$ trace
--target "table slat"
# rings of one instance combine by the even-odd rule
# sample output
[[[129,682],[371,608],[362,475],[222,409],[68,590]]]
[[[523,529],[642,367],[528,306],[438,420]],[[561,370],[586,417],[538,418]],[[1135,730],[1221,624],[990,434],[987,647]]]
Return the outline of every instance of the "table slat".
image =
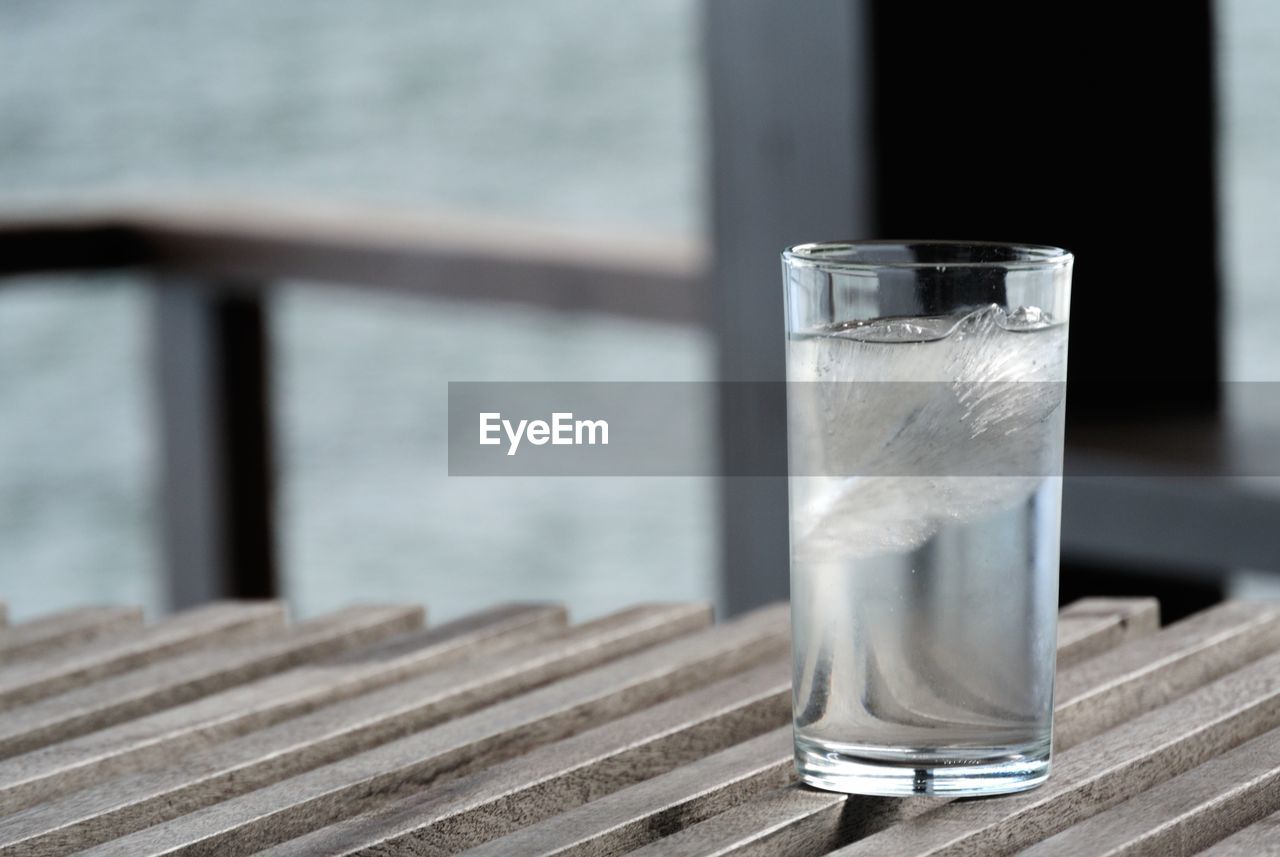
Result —
[[[32,853],[53,853],[71,845],[86,845],[151,825],[355,754],[470,711],[706,626],[711,618],[706,605],[644,605],[579,626],[552,640],[511,650],[500,650],[367,693],[194,753],[184,754],[181,766],[139,771],[36,806],[0,821],[0,848],[21,846]],[[457,739],[466,747],[466,731]]]
[[[282,627],[285,613],[281,604],[273,602],[219,603],[177,614],[124,639],[112,639],[97,644],[60,649],[43,656],[0,668],[0,710],[31,702],[78,686],[205,646],[251,636]]]
[[[1059,613],[1054,773],[1036,790],[984,800],[848,796],[799,786],[791,759],[788,610],[780,604],[711,628],[705,605],[646,604],[573,627],[556,605],[507,605],[426,631],[415,607],[358,607],[287,628],[278,603],[220,603],[141,627],[139,610],[83,607],[0,630],[0,857],[84,853],[98,857],[261,854],[267,857],[586,855],[776,855],[811,857],[1096,854],[1111,857],[1198,853],[1216,857],[1280,852],[1280,603],[1229,601],[1160,630],[1154,599],[1089,598]]]
[[[1100,734],[1134,712],[1135,700],[1151,709],[1176,698],[1189,684],[1249,662],[1274,634],[1277,620],[1275,605],[1232,603],[1203,612],[1060,672],[1055,695],[1055,746],[1059,754],[1085,738]],[[674,853],[765,853],[779,848],[791,855],[820,854],[841,843],[902,822],[946,803],[944,798],[886,798],[854,797],[795,786],[773,792],[663,840],[654,852],[670,847]]]
[[[355,817],[269,851],[272,857],[352,854],[381,849],[402,848],[416,854],[451,853],[481,838],[494,841],[473,851],[477,854],[595,853],[614,853],[626,847],[636,847],[674,829],[660,821],[665,816],[687,826],[737,805],[755,793],[793,780],[791,730],[784,728],[710,756],[573,809],[582,796],[575,792],[562,802],[562,814],[499,839],[493,839],[509,821],[491,804],[484,804],[486,826],[467,825],[458,833],[459,824],[446,812],[434,808],[430,792],[403,800],[382,811]],[[1128,637],[1151,631],[1158,625],[1147,621],[1134,622],[1130,634],[1115,634],[1125,616],[1154,612],[1146,599],[1132,605],[1120,599],[1106,603],[1114,612],[1110,619],[1092,611],[1082,633],[1067,636],[1068,644],[1089,643],[1091,634],[1114,645]],[[779,675],[779,702],[789,716],[790,690],[788,675]],[[498,776],[499,790],[508,801],[519,801],[523,793]],[[480,795],[485,774],[477,774],[475,786],[463,780],[451,785]],[[510,815],[525,825],[537,821],[522,809]],[[539,795],[547,787],[539,781]],[[554,752],[556,744],[542,749]]]
[[[564,629],[567,614],[561,606],[512,604],[497,607],[433,628],[412,632],[320,663],[305,665],[271,677],[0,762],[0,813],[11,813],[45,799],[151,765],[180,763],[191,749],[230,739],[318,709],[460,661],[522,644],[543,640]]]
[[[166,825],[118,839],[87,852],[96,855],[215,854],[225,857],[247,854],[306,832],[311,827],[371,809],[411,790],[496,764],[540,746],[787,653],[789,638],[788,611],[783,607],[770,607],[697,634],[635,654],[393,742],[178,818]]]
[[[0,665],[16,663],[21,659],[40,655],[61,647],[80,644],[122,631],[142,627],[143,611],[135,607],[99,606],[78,608],[40,617],[14,626],[0,629]]]
[[[1055,711],[1055,748],[1073,747],[1084,736],[1118,724],[1143,711],[1151,709],[1280,648],[1280,602],[1235,602],[1222,603],[1120,648],[1105,658],[1093,658],[1064,673],[1055,693],[1060,702]]]
[[[345,609],[331,616],[317,618],[249,642],[209,648],[170,658],[8,711],[0,725],[0,757],[6,757],[161,710],[313,660],[421,627],[424,613],[420,607],[364,605]]]
[[[283,844],[266,852],[273,857],[351,854],[366,849],[403,850],[416,854],[452,853],[580,805],[639,782],[648,782],[666,772],[688,770],[701,758],[790,721],[790,661],[782,659],[605,724],[581,734],[542,747],[510,761],[424,791]]]
[[[1199,857],[1280,857],[1280,811],[1254,824],[1248,826],[1224,840],[1200,853]]]
[[[915,818],[912,823],[893,826],[833,853],[843,856],[891,854],[909,857],[968,854],[1003,855],[1016,851],[1084,820],[1280,725],[1280,685],[1274,679],[1280,669],[1280,654],[1273,654],[1186,696],[1056,756],[1051,778],[1036,790],[989,801],[952,802]]]
[[[1160,626],[1159,602],[1153,598],[1111,598],[1091,597],[1078,600],[1062,609],[1059,614],[1057,644],[1057,665],[1059,669],[1074,665],[1132,640],[1156,632]]]
[[[1086,854],[1098,857],[1165,857],[1172,854],[1191,854],[1209,846],[1237,830],[1280,809],[1280,730],[1273,730],[1060,833],[1020,853],[1024,857],[1075,857]]]
[[[654,778],[520,830],[465,852],[469,857],[499,857],[511,854],[532,855],[595,855],[623,853],[738,807],[748,800],[795,782],[792,728],[787,725]],[[785,818],[790,819],[795,807],[788,806]],[[360,853],[349,849],[341,854]]]

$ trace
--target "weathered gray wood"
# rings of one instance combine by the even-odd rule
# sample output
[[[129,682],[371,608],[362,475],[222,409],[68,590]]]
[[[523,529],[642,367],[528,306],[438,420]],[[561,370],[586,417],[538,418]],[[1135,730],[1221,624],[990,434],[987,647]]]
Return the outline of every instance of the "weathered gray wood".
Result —
[[[786,653],[788,641],[788,617],[785,605],[754,612],[730,623],[616,661],[402,739],[174,819],[166,825],[112,841],[88,853],[143,855],[156,854],[246,854],[306,832],[312,827],[370,809],[425,784],[441,782],[498,763],[546,744]]]
[[[894,854],[909,857],[948,855],[1002,855],[1011,853],[1069,827],[1203,763],[1217,755],[1280,725],[1280,654],[1273,654],[1190,694],[1058,755],[1050,779],[1037,790],[989,801],[951,802],[915,818],[912,823],[892,826],[833,853],[843,856]]]
[[[1059,669],[1075,665],[1089,658],[1105,652],[1126,641],[1152,633],[1160,628],[1159,601],[1151,598],[1084,598],[1069,605],[1060,612],[1058,622],[1057,663]]]
[[[411,631],[389,639],[371,610],[307,623],[284,632],[253,628],[247,641],[218,642],[206,651],[155,657],[0,715],[0,747],[11,725],[57,730],[99,706],[116,724],[0,761],[0,829],[0,854],[45,856],[84,849],[96,855],[249,854],[304,857],[498,855],[709,854],[762,855],[1000,855],[1014,853],[1127,855],[1280,853],[1280,683],[1280,605],[1224,604],[1158,632],[1150,603],[1090,599],[1062,611],[1054,773],[1039,790],[983,801],[868,798],[810,790],[793,784],[785,607],[705,631],[705,607],[643,607],[565,631],[560,609],[512,606],[456,630]],[[175,705],[162,688],[183,688],[263,664],[282,671]],[[64,644],[38,659],[61,671],[87,654],[152,632],[129,629],[82,644]],[[308,639],[323,650],[325,633],[356,649],[293,667],[276,661]],[[337,629],[344,621],[380,629],[361,645]]]
[[[191,749],[227,740],[302,714],[457,662],[516,645],[542,640],[563,631],[567,614],[560,606],[515,604],[497,607],[431,629],[415,632],[317,664],[311,664],[240,687],[0,762],[0,813],[13,812],[45,799],[150,765],[179,763]]]
[[[1226,602],[1180,621],[1156,633],[1122,647],[1103,658],[1095,658],[1064,672],[1056,689],[1055,748],[1064,749],[1093,734],[1161,704],[1280,647],[1280,602]]]
[[[465,852],[470,857],[502,857],[506,855],[555,855],[559,857],[612,854],[629,851],[729,810],[766,791],[781,787],[795,780],[791,727],[779,728],[671,771],[598,799]],[[320,842],[319,834],[297,840]],[[332,853],[355,854],[363,852],[349,850]],[[282,847],[279,857],[292,853]]]
[[[569,710],[553,712],[573,722],[573,705],[588,703],[570,682],[623,682],[634,658],[595,670],[415,735],[410,733],[641,649],[708,624],[709,609],[696,605],[656,605],[627,610],[586,624],[548,642],[492,653],[365,694],[183,757],[182,766],[141,771],[29,809],[0,822],[0,855],[6,847],[30,854],[55,853],[73,845],[79,847],[151,825],[258,788],[311,769],[334,770],[333,762],[357,766],[371,758],[370,747],[405,764],[414,757],[401,743],[414,739],[443,746],[426,764],[479,767],[486,757],[479,750],[516,752],[521,746],[513,725],[506,736],[501,728],[513,720],[534,734],[525,734],[526,743],[537,736],[538,718],[526,723],[520,717],[529,699],[540,699],[550,709],[557,700]],[[709,644],[706,631],[641,654],[637,658],[671,657],[674,649],[690,648],[667,669],[680,675],[679,667],[720,647],[754,641],[756,649],[783,636],[775,617],[771,628],[748,627],[746,634],[715,635]],[[604,701],[626,702],[626,693],[604,696]],[[402,771],[404,765],[390,764],[387,773]],[[244,803],[229,801],[223,807],[240,808]],[[352,801],[352,812],[364,808]],[[488,723],[495,734],[484,734]],[[734,659],[721,653],[725,664]]]
[[[55,652],[0,668],[0,710],[36,700],[78,686],[205,646],[253,636],[283,626],[284,608],[276,602],[244,602],[240,603],[217,603],[173,616],[124,639],[104,641],[101,645]]]
[[[383,206],[322,206],[311,200],[302,205],[256,200],[177,199],[168,194],[149,203],[21,212],[10,209],[0,217],[0,276],[27,271],[142,267],[267,285],[283,281],[338,284],[350,288],[387,288],[480,302],[505,301],[579,312],[604,312],[679,323],[701,323],[705,317],[704,273],[708,254],[700,241],[669,235],[636,236],[632,233],[550,228],[544,225],[433,216],[417,211],[389,211]],[[492,239],[501,233],[501,247]]]
[[[77,608],[40,617],[0,631],[0,665],[15,663],[22,659],[33,657],[57,648],[80,644],[129,629],[141,628],[143,615],[141,609],[132,607],[103,606]]]
[[[938,799],[849,798],[843,795],[792,785],[766,791],[727,811],[636,850],[638,855],[703,855],[707,854],[762,855],[786,854],[790,857],[824,854],[853,837],[856,825],[862,823],[861,814],[865,812],[878,822],[884,817],[886,823],[908,819],[923,812]]]
[[[783,728],[623,789],[630,780],[608,782],[609,789],[623,790],[572,809],[586,798],[574,779],[552,780],[547,760],[561,759],[561,746],[592,737],[592,733],[542,748],[495,771],[480,772],[444,787],[395,802],[384,809],[357,816],[282,845],[270,852],[273,857],[399,852],[417,855],[451,853],[474,842],[498,836],[502,828],[514,823],[529,825],[538,819],[529,809],[526,797],[533,790],[538,804],[559,798],[561,814],[476,848],[475,854],[617,853],[673,831],[674,824],[685,826],[732,807],[761,790],[794,780],[790,728]],[[1068,636],[1073,645],[1088,641],[1093,634],[1115,645],[1119,620],[1143,603],[1118,600],[1109,606],[1112,621],[1099,621],[1100,614],[1091,614],[1080,634]],[[788,711],[790,688],[785,673],[779,677],[778,702]],[[623,736],[632,733],[625,719],[593,731],[604,732],[624,727]],[[529,785],[519,787],[511,774],[527,768]],[[1133,633],[1138,634],[1153,626],[1137,621]],[[467,820],[482,813],[483,824]],[[566,797],[553,784],[571,789]],[[640,719],[649,713],[644,712],[627,719]]]
[[[421,627],[424,611],[419,607],[367,605],[348,608],[336,614],[307,621],[285,632],[226,647],[214,647],[174,657],[8,711],[0,725],[0,757],[5,757],[164,709],[307,662]]]
[[[1278,857],[1280,853],[1280,812],[1277,812],[1243,829],[1208,849],[1200,853],[1200,857]]]
[[[776,661],[540,748],[512,760],[407,797],[268,850],[271,857],[315,857],[364,853],[449,854],[575,807],[596,806],[602,796],[671,771],[697,769],[700,759],[790,720],[790,662]],[[521,854],[532,853],[521,847],[499,853]]]
[[[1235,603],[1212,609],[1060,672],[1055,697],[1055,746],[1059,752],[1086,737],[1096,735],[1133,713],[1136,700],[1149,709],[1173,699],[1196,680],[1201,684],[1228,669],[1247,663],[1274,633],[1275,617],[1270,605]],[[655,852],[668,848],[674,853],[786,853],[790,855],[819,854],[859,836],[866,835],[945,804],[945,798],[852,798],[795,786],[771,792],[660,842]]]
[[[1170,780],[1021,852],[1022,857],[1076,857],[1083,854],[1099,857],[1164,857],[1193,854],[1280,809],[1280,730],[1273,730]]]

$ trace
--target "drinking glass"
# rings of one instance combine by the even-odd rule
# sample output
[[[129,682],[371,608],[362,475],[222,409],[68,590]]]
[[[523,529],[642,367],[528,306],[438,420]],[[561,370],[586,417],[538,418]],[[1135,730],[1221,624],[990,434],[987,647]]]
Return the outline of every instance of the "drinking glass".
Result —
[[[783,252],[786,323],[795,761],[800,778],[817,788],[876,795],[974,795],[1021,791],[1045,781],[1050,769],[1056,630],[1062,447],[1072,255],[1054,247],[975,242],[852,242],[797,245]]]

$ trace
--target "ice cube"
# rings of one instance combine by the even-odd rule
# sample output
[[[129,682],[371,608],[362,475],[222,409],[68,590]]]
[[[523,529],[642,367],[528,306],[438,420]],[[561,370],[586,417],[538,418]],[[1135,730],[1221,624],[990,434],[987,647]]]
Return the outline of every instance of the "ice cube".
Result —
[[[1007,316],[1004,327],[1010,330],[1034,330],[1052,325],[1052,320],[1049,314],[1038,307],[1033,306],[1029,307],[1021,306]]]
[[[882,326],[874,339],[852,338],[845,329],[791,341],[789,377],[818,383],[793,385],[789,395],[792,431],[793,501],[798,502],[795,550],[816,560],[840,551],[874,552],[906,550],[925,541],[943,520],[968,520],[1024,500],[1043,478],[1059,468],[1066,353],[1066,325],[1052,325],[1037,307],[1021,307],[1009,316],[993,304],[953,322],[950,334],[940,339],[885,340],[884,335],[938,329],[937,319],[909,328],[911,321],[893,320],[897,327]]]

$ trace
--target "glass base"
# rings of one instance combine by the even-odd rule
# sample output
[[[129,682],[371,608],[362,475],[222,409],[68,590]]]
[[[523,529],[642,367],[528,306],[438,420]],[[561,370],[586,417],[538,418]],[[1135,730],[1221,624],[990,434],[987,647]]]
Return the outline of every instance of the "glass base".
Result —
[[[1050,742],[1046,740],[1029,746],[925,750],[921,749],[874,747],[845,744],[836,745],[797,736],[795,744],[795,765],[802,782],[817,788],[842,793],[885,796],[934,796],[957,797],[1008,794],[1032,789],[1047,780],[1050,768]]]

